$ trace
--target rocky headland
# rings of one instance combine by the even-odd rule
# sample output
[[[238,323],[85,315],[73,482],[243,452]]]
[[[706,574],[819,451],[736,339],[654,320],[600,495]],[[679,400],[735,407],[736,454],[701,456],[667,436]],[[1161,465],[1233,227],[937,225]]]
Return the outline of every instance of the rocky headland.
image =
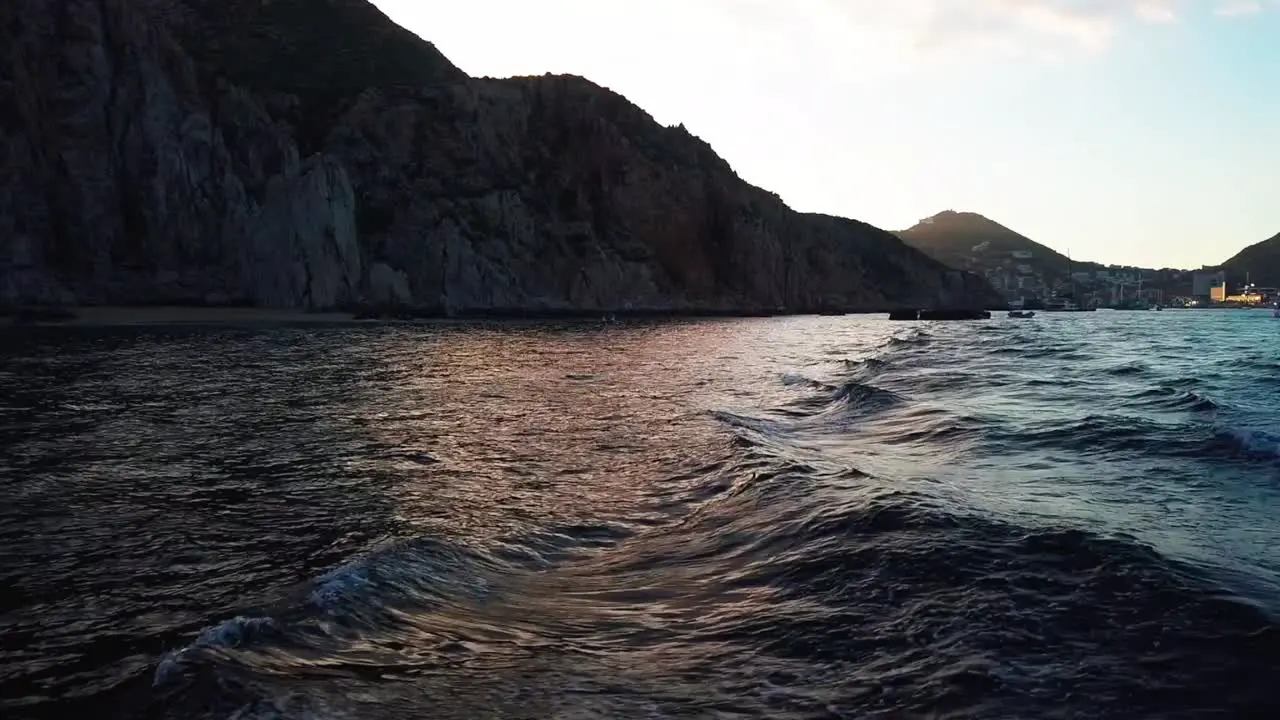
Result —
[[[665,127],[620,95],[573,75],[481,80],[467,76],[426,43],[362,0],[10,0],[0,5],[0,305],[191,305],[310,309],[396,307],[437,314],[627,311],[735,313],[886,309],[901,306],[1000,306],[1001,300],[981,278],[952,269],[903,244],[895,235],[854,220],[793,212],[776,195],[747,184],[706,144],[681,127]]]

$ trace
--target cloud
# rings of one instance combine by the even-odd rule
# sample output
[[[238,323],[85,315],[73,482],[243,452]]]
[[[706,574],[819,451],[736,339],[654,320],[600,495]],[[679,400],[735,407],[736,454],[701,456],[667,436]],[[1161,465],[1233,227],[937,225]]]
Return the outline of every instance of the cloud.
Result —
[[[1097,51],[1109,46],[1127,23],[1134,21],[1159,23],[1177,20],[1180,9],[1180,0],[893,0],[815,0],[825,8],[827,17],[839,18],[856,29],[881,32],[905,41],[914,49],[928,53],[951,49],[973,51],[987,47],[1009,52],[1031,52],[1046,45]],[[797,5],[812,4],[806,0],[793,0]]]
[[[1238,17],[1258,14],[1264,11],[1262,4],[1256,0],[1230,0],[1221,4],[1214,10],[1215,14],[1221,17]]]
[[[1149,22],[1162,23],[1175,22],[1178,18],[1178,3],[1174,0],[1138,0],[1134,5],[1134,13],[1140,18]]]
[[[1139,27],[1165,25],[1184,21],[1193,22],[1212,12],[1221,16],[1242,16],[1265,11],[1269,7],[1280,7],[1280,0],[892,0],[791,0],[778,12],[791,13],[798,6],[810,6],[810,15],[828,26],[841,26],[852,36],[874,36],[897,49],[898,59],[908,62],[988,56],[1062,59],[1067,57],[1104,52]],[[729,8],[740,6],[733,0],[716,0]]]
[[[1212,18],[1214,13],[1240,15],[1259,0],[538,0],[374,0],[383,10],[439,44],[448,55],[472,74],[497,76],[549,72],[577,72],[624,85],[649,77],[669,79],[699,71],[708,83],[722,84],[724,77],[754,78],[784,84],[815,72],[840,81],[874,85],[909,74],[1001,62],[1038,62],[1063,64],[1106,53],[1144,27],[1157,31],[1173,21],[1188,24]],[[1280,0],[1260,0],[1267,10],[1280,7]]]
[[[901,56],[918,59],[995,54],[999,56],[1055,56],[1075,52],[1099,52],[1109,47],[1127,24],[1135,22],[1168,22],[1178,19],[1180,0],[892,0],[792,0],[787,9],[810,5],[812,15],[828,25],[840,25],[853,36],[874,36],[897,47]],[[729,11],[738,6],[731,0],[719,0]]]

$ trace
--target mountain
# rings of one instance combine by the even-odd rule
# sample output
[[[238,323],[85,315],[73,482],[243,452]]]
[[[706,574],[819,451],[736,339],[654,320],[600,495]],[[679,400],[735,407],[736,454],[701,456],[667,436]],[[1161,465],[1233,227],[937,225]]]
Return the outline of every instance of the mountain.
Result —
[[[1075,261],[1008,228],[977,213],[948,210],[923,220],[911,228],[896,233],[903,241],[947,265],[982,276],[1011,300],[1017,298],[1038,301],[1057,293],[1080,294],[1104,289],[1110,282],[1110,272],[1100,264]],[[1090,274],[1087,280],[1079,280],[1081,272]],[[1103,296],[1095,296],[1100,303]]]
[[[664,127],[619,95],[576,76],[470,79],[427,43],[399,27],[364,0],[6,0],[0,14],[0,303],[244,305],[319,309],[371,304],[411,306],[435,312],[622,309],[764,311],[928,305],[989,305],[999,300],[988,283],[910,249],[891,234],[855,220],[795,213],[775,195],[747,184],[708,145],[680,127]]]
[[[1128,307],[1139,301],[1162,304],[1192,295],[1196,288],[1195,271],[1167,268],[1160,269],[1101,264],[1071,259],[977,213],[947,211],[926,219],[898,234],[906,243],[951,266],[983,276],[1010,300],[1021,298],[1034,305],[1056,295],[1072,294],[1080,303],[1111,307]]]
[[[1249,246],[1222,264],[1221,268],[1229,272],[1231,283],[1243,283],[1246,277],[1258,285],[1272,287],[1280,285],[1280,233],[1269,239]]]
[[[1072,269],[1079,271],[1098,269],[1103,266],[1092,263],[1072,262],[1068,257],[977,213],[948,210],[921,221],[914,226],[896,234],[906,243],[953,267],[968,269],[980,272],[1013,264],[1027,264],[1036,272],[1052,278],[1065,277]]]

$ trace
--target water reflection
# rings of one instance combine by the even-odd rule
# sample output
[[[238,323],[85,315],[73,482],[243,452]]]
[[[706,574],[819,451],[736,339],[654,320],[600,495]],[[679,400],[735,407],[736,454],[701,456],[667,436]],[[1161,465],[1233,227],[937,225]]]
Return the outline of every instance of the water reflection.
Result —
[[[548,524],[590,524],[602,517],[639,521],[645,514],[644,501],[656,482],[676,474],[691,461],[702,463],[726,450],[727,437],[708,416],[699,395],[716,360],[726,349],[726,336],[705,325],[690,323],[671,326],[627,326],[609,331],[588,327],[532,327],[509,329],[448,330],[434,352],[422,354],[413,337],[401,337],[381,348],[385,364],[399,373],[400,380],[382,397],[385,404],[371,420],[369,432],[388,444],[429,463],[412,468],[395,490],[401,520],[424,531],[470,541],[524,532]]]
[[[1273,667],[1268,620],[1225,603],[1177,562],[1191,557],[1264,586],[1275,573],[1274,530],[1256,522],[1275,506],[1275,457],[1258,450],[1267,433],[1265,367],[1241,383],[1179,364],[1186,345],[1169,331],[1154,345],[1137,319],[896,325],[872,317],[663,323],[41,331],[1,345],[1,428],[0,581],[17,590],[1,598],[0,696],[6,712],[55,717],[118,707],[162,717],[491,717],[699,715],[802,717],[948,712],[1015,717],[1058,711],[1101,717],[1096,698],[1128,699],[1126,719],[1255,707]],[[1125,661],[1164,646],[1154,671]],[[1072,697],[1055,678],[1072,678],[1091,692]],[[1256,435],[1237,437],[1222,430],[1244,419]],[[1224,333],[1213,318],[1196,326],[1205,337]],[[1212,540],[1189,537],[1194,527],[1213,527]],[[1129,671],[1098,676],[1093,669],[1123,665]],[[1144,342],[1166,354],[1144,358]]]

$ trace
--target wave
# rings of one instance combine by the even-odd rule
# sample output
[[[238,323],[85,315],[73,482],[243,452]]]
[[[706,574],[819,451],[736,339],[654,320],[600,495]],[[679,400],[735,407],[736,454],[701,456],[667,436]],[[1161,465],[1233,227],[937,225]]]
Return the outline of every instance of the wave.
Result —
[[[1025,385],[1036,387],[1048,387],[1069,388],[1078,386],[1078,381],[1070,378],[1060,377],[1031,377],[1020,381]]]
[[[1196,412],[1215,412],[1224,408],[1218,402],[1200,393],[1179,388],[1177,384],[1168,384],[1147,389],[1135,395],[1133,399],[1137,402],[1138,406],[1156,409],[1181,410]]]
[[[953,391],[957,389],[988,386],[992,385],[992,378],[967,370],[942,370],[940,371],[917,374],[912,380],[912,390],[917,393],[928,394],[937,391]]]
[[[1014,448],[1024,451],[1064,450],[1099,455],[1161,457],[1184,460],[1235,460],[1273,464],[1280,456],[1280,437],[1263,430],[1214,425],[1201,421],[1162,423],[1144,417],[1099,413],[1076,419],[1022,426],[987,427],[983,429],[984,441],[995,447]],[[1213,413],[1218,405],[1200,398],[1179,398],[1180,409],[1201,408]]]
[[[172,683],[184,672],[186,665],[194,655],[206,650],[228,648],[237,648],[245,644],[261,638],[278,636],[281,628],[274,618],[238,616],[205,629],[187,646],[170,652],[161,658],[153,675],[153,685],[162,686]]]
[[[478,602],[493,589],[481,569],[494,570],[498,563],[476,551],[460,548],[433,538],[421,538],[394,544],[373,552],[360,559],[329,572],[317,580],[307,599],[311,606],[329,612],[344,610],[367,602],[376,593],[380,605],[409,600],[415,604],[436,603],[464,598]]]
[[[861,377],[870,378],[880,374],[891,367],[891,363],[881,358],[873,357],[857,360],[843,360],[846,370],[855,372]]]
[[[833,402],[862,409],[875,408],[881,409],[902,403],[905,399],[897,393],[872,385],[853,381],[849,381],[836,388],[832,397]]]
[[[685,568],[729,598],[769,596],[773,601],[750,612],[702,612],[686,629],[703,644],[752,646],[757,657],[801,662],[811,669],[831,666],[834,683],[871,683],[885,707],[945,707],[962,716],[983,715],[979,708],[1032,696],[1047,698],[1065,715],[1087,715],[1124,698],[1131,717],[1158,717],[1227,704],[1239,712],[1260,710],[1271,703],[1268,678],[1280,669],[1280,631],[1264,614],[1230,597],[1194,568],[1175,562],[1134,538],[1052,526],[1019,526],[958,509],[920,492],[890,491],[871,477],[812,479],[809,469],[789,468],[710,508],[674,534],[642,538],[618,571],[643,572],[663,565]],[[842,708],[845,715],[865,714],[870,706],[855,704]],[[1131,665],[1135,653],[1147,658],[1141,668]],[[1097,673],[1098,667],[1125,668],[1115,672]]]
[[[1000,356],[1011,356],[1025,360],[1050,359],[1062,360],[1084,358],[1078,348],[1073,345],[1018,345],[1002,344],[988,350],[989,355]]]
[[[1154,447],[1166,450],[1179,443],[1182,436],[1177,426],[1166,426],[1149,419],[1125,414],[1095,413],[1080,418],[1044,421],[1007,430],[1007,434],[1003,439],[1010,444],[1030,450],[1045,449],[1058,449],[1101,454],[1143,451]]]
[[[724,410],[714,410],[709,413],[715,420],[737,429],[762,434],[772,434],[781,427],[779,421],[736,413]]]
[[[1209,451],[1218,451],[1228,455],[1263,460],[1273,460],[1280,459],[1280,436],[1261,430],[1237,428],[1220,428],[1215,431],[1212,441],[1207,444]]]
[[[241,649],[261,641],[312,636],[305,642],[359,635],[363,631],[390,623],[398,607],[408,606],[420,611],[437,609],[447,605],[477,605],[494,593],[497,579],[515,568],[479,551],[460,548],[429,536],[387,545],[328,572],[311,582],[300,597],[286,598],[262,616],[238,616],[205,629],[191,644],[166,654],[159,663],[152,682],[157,686],[169,685],[184,675],[188,667],[228,649]]]
[[[782,406],[773,408],[773,413],[795,421],[810,421],[820,417],[830,418],[831,414],[837,412],[846,417],[855,414],[862,416],[900,404],[904,401],[903,397],[894,392],[871,384],[850,379],[836,384],[827,383],[796,374],[782,374],[781,379],[785,386],[806,388],[818,392],[797,398]],[[724,417],[716,416],[732,425],[754,429],[761,429],[760,420],[750,420],[735,416]]]
[[[555,647],[555,672],[539,675],[533,654],[523,656],[519,678],[511,679],[509,657],[483,645],[420,671],[450,678],[448,687],[492,681],[499,695],[522,691],[513,682],[598,689],[612,698],[647,699],[644,688],[696,686],[701,696],[721,692],[720,678],[737,673],[744,685],[731,697],[740,714],[770,716],[768,700],[752,687],[799,667],[805,684],[831,688],[827,712],[864,717],[876,706],[943,708],[960,716],[990,715],[981,709],[1001,706],[1001,716],[1027,697],[1037,697],[1065,715],[1082,716],[1122,703],[1129,717],[1159,717],[1227,706],[1241,714],[1270,707],[1273,674],[1280,671],[1280,633],[1266,616],[1223,592],[1204,576],[1130,536],[1097,534],[1044,521],[1014,524],[839,464],[803,461],[787,443],[761,443],[741,447],[724,462],[703,465],[675,479],[701,501],[680,519],[641,531],[607,524],[551,527],[509,542],[542,559],[562,548],[599,542],[599,555],[559,555],[556,562],[537,564],[517,552],[506,559],[426,537],[384,547],[315,579],[299,608],[268,618],[235,618],[208,630],[156,670],[157,685],[173,684],[194,662],[226,663],[224,649],[244,650],[266,644],[304,669],[310,654],[326,652],[322,635],[356,621],[383,633],[398,623],[437,628],[422,618],[449,602],[457,631],[527,632]],[[521,585],[519,628],[491,629],[484,600],[536,565],[546,582]],[[321,678],[381,671],[389,663],[424,663],[419,650],[399,642],[378,644],[379,664],[365,669],[358,657],[331,657]],[[445,694],[429,696],[436,717],[474,717],[474,700]],[[235,704],[272,690],[218,682],[219,693],[235,686]],[[917,420],[955,421],[957,416],[920,409]],[[759,429],[751,419],[721,411],[723,420]],[[610,673],[588,669],[606,661],[619,663]],[[633,706],[615,705],[614,716],[630,716]],[[369,608],[398,611],[362,615]]]
[[[884,342],[884,347],[897,347],[918,346],[927,345],[932,341],[934,336],[930,333],[926,331],[917,329],[902,335],[898,335],[892,336]]]
[[[998,435],[995,428],[989,420],[972,415],[940,410],[926,409],[912,412],[909,419],[883,427],[877,428],[876,440],[887,445],[898,445],[911,444],[937,448],[939,451],[952,450],[975,443],[983,443],[988,452],[997,452],[1008,446],[997,439]]]
[[[1147,363],[1135,360],[1108,367],[1103,370],[1105,374],[1118,377],[1126,377],[1146,375],[1151,374],[1151,366]]]
[[[835,389],[832,385],[797,374],[788,373],[781,375],[781,380],[784,385],[792,387],[805,387],[818,390],[831,391]]]

